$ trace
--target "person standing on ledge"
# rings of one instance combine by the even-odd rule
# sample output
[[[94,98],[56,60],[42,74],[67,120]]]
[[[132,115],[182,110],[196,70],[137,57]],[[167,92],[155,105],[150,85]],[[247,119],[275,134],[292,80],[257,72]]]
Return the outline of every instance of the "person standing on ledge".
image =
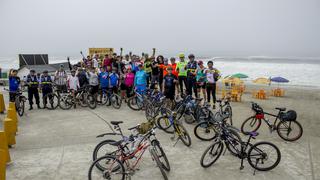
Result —
[[[28,92],[28,98],[30,107],[29,110],[32,110],[33,108],[33,95],[35,98],[38,109],[40,109],[39,92],[38,93],[39,82],[37,77],[35,73],[35,70],[30,70],[30,74],[27,76]]]

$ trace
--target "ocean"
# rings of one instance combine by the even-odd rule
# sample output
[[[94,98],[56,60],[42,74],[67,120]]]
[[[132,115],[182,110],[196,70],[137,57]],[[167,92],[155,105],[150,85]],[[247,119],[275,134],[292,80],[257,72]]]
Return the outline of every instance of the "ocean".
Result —
[[[282,86],[288,86],[311,87],[320,88],[320,59],[308,59],[286,58],[286,59],[262,57],[256,57],[240,58],[234,57],[230,58],[222,57],[218,57],[216,58],[199,58],[205,62],[205,65],[208,60],[213,60],[215,67],[220,70],[223,77],[237,73],[241,73],[245,74],[249,76],[245,81],[248,83],[250,83],[255,79],[259,77],[273,77],[280,76],[286,78],[291,82],[284,84],[279,84]],[[0,57],[0,68],[2,68],[2,71],[7,70],[11,68],[18,68],[18,57]],[[66,62],[65,57],[54,57],[50,56],[48,61],[51,63],[55,63]],[[81,58],[80,56],[78,57],[70,57],[72,63],[78,62]],[[275,85],[279,85],[276,82]]]

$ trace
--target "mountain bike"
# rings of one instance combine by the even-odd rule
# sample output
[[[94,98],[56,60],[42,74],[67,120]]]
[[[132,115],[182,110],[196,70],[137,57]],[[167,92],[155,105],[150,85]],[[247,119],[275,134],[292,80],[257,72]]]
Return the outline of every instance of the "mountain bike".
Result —
[[[222,100],[218,100],[215,102],[219,103],[219,108],[218,112],[216,112],[215,117],[216,119],[218,115],[219,116],[222,117],[220,116],[226,115],[228,116],[228,120],[231,122],[228,124],[233,125],[232,118],[232,107],[231,107],[229,99],[220,99]]]
[[[88,107],[94,110],[97,104],[96,100],[93,95],[89,93],[90,91],[90,86],[83,86],[85,87],[81,87],[76,93],[75,98],[73,96],[71,92],[60,97],[60,101],[59,105],[61,109],[66,110],[70,109],[73,105],[75,107],[76,104],[78,104],[83,107],[85,107],[90,106]]]
[[[215,139],[214,143],[207,148],[204,152],[201,158],[200,163],[202,167],[207,168],[214,164],[218,160],[222,153],[224,149],[224,144],[230,152],[238,157],[241,161],[240,170],[244,169],[243,162],[246,158],[251,167],[255,169],[254,174],[256,170],[263,171],[267,171],[271,170],[276,167],[279,163],[281,159],[281,154],[279,149],[273,144],[269,142],[260,142],[253,144],[250,143],[251,139],[255,139],[258,134],[257,132],[253,132],[249,133],[249,137],[246,143],[243,143],[240,137],[232,135],[232,130],[222,130],[219,137]]]
[[[136,111],[137,111],[141,110],[144,106],[144,102],[146,98],[143,94],[136,91],[133,92],[135,93],[132,97],[128,98],[127,103],[128,107],[133,110]]]
[[[281,138],[286,141],[295,141],[302,137],[303,131],[303,129],[301,125],[297,120],[296,122],[297,115],[295,111],[291,110],[290,110],[286,112],[286,108],[281,108],[277,107],[274,109],[278,110],[278,114],[273,114],[266,112],[256,103],[252,102],[251,107],[252,111],[253,109],[254,115],[250,117],[243,122],[241,126],[241,132],[245,134],[249,134],[251,132],[257,131],[260,127],[263,121],[268,125],[270,132],[277,131],[277,132],[280,137]],[[275,119],[273,123],[268,120],[265,116],[265,115],[269,115],[270,116],[275,117]]]
[[[122,102],[122,98],[116,93],[113,92],[112,89],[108,89],[107,91],[103,91],[101,88],[98,93],[97,99],[97,103],[103,105],[111,105],[116,109],[120,109],[121,107]]]
[[[49,105],[50,106],[46,106],[47,109],[52,110],[56,109],[59,106],[60,102],[61,94],[56,85],[57,84],[52,84],[52,89],[54,90],[50,93],[46,94],[43,98],[43,104],[46,105],[48,101]]]
[[[155,127],[152,128],[143,135],[141,134],[134,135],[132,134],[128,137],[123,136],[121,129],[119,125],[123,121],[112,121],[111,123],[118,129],[119,133],[123,138],[121,140],[114,142],[109,142],[108,145],[116,147],[117,150],[113,152],[109,152],[105,155],[95,160],[90,167],[88,175],[89,179],[95,179],[99,177],[102,177],[106,179],[114,179],[111,177],[117,177],[120,179],[124,179],[126,178],[131,179],[135,172],[138,168],[137,167],[145,151],[149,149],[152,158],[155,162],[161,173],[164,179],[167,179],[166,171],[170,171],[170,165],[168,160],[161,146],[159,141],[155,138]],[[134,130],[138,129],[140,125],[127,129],[130,130]],[[98,170],[94,169],[97,168]]]
[[[15,93],[15,107],[17,112],[20,117],[23,116],[25,109],[25,103],[27,99],[23,94],[23,93],[20,89],[17,91],[12,93]],[[8,89],[3,89],[5,90],[10,92],[10,90]]]
[[[191,146],[191,138],[189,134],[181,122],[177,118],[177,113],[168,109],[167,109],[165,114],[160,117],[157,119],[157,123],[158,127],[166,132],[174,135],[175,136],[171,137],[171,140],[174,140],[176,135],[178,136],[176,143],[174,145],[180,140],[182,141],[184,145],[189,146],[187,147]]]

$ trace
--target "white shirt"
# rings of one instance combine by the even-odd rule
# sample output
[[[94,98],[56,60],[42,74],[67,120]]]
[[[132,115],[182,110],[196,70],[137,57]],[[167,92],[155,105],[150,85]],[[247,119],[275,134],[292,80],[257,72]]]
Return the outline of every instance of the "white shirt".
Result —
[[[93,60],[93,66],[94,68],[98,68],[99,64],[98,65],[98,61],[95,57]]]
[[[69,89],[73,90],[77,90],[80,86],[79,84],[79,80],[77,76],[72,76],[72,75],[68,77],[68,79]]]

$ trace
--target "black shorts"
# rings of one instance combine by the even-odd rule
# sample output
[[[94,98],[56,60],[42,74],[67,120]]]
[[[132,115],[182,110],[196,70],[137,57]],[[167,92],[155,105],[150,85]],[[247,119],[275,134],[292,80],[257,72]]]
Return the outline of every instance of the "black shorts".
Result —
[[[175,96],[175,88],[171,88],[169,89],[165,88],[164,93],[165,97],[171,100],[174,100]]]
[[[120,90],[126,90],[127,88],[125,84],[123,83],[121,83],[120,86]]]
[[[205,89],[206,87],[206,83],[204,82],[200,82],[202,83],[197,82],[197,88]]]
[[[99,85],[93,86],[91,84],[91,94],[96,94],[99,90]]]

